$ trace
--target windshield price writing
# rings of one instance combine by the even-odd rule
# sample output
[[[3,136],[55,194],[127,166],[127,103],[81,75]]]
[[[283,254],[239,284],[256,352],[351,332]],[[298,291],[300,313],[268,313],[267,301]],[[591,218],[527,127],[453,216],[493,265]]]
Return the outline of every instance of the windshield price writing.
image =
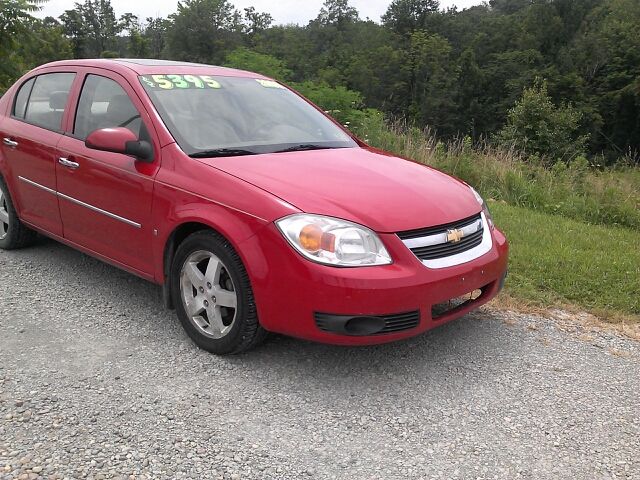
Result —
[[[212,88],[217,89],[222,88],[220,84],[210,76],[206,75],[187,75],[168,74],[164,75],[151,75],[151,78],[144,76],[139,77],[141,81],[152,88],[158,88],[167,90],[177,88],[183,89],[194,88],[198,88],[202,89],[207,88]]]

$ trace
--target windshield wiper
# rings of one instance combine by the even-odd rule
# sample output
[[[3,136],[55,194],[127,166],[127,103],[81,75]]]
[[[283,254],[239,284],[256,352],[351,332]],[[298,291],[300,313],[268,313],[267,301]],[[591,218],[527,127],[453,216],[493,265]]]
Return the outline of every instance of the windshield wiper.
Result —
[[[189,155],[192,158],[206,158],[221,157],[232,156],[253,155],[257,153],[253,151],[244,149],[234,148],[221,148],[219,149],[215,149],[196,152]]]
[[[335,147],[319,145],[320,144],[314,144],[308,143],[310,144],[301,144],[293,146],[277,151],[276,153],[284,152],[301,151],[313,150],[328,149],[335,148]]]

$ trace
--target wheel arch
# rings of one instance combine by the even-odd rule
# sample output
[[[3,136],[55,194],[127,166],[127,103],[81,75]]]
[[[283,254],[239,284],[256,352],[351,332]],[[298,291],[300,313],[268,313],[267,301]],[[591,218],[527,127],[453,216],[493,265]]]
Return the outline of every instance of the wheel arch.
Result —
[[[246,267],[245,259],[238,248],[237,243],[231,233],[203,221],[186,221],[174,227],[164,243],[162,259],[162,277],[164,281],[162,285],[162,299],[165,307],[169,309],[174,309],[169,284],[169,277],[173,260],[178,249],[184,240],[191,235],[197,232],[205,230],[210,230],[216,233],[226,240],[238,255],[240,259]]]
[[[217,231],[209,225],[199,222],[185,222],[175,227],[169,235],[164,245],[162,267],[162,274],[164,281],[162,288],[162,297],[165,308],[171,309],[175,308],[171,295],[168,277],[175,254],[181,242],[190,235],[198,231],[211,229]]]
[[[196,222],[176,230],[173,243],[167,250],[169,259],[173,256],[170,274],[167,279],[179,320],[189,336],[199,347],[219,355],[239,353],[260,343],[269,333],[260,325],[250,279],[241,257],[231,241],[220,232],[204,224]],[[228,270],[224,278],[221,272],[204,280],[200,275],[210,274],[211,260],[217,265],[215,269],[222,268]],[[194,278],[193,273],[185,275],[185,267],[188,261],[190,270],[196,268],[199,272]],[[200,303],[194,301],[196,297],[200,299]],[[206,261],[205,265],[199,264]],[[210,328],[215,323],[216,327]]]

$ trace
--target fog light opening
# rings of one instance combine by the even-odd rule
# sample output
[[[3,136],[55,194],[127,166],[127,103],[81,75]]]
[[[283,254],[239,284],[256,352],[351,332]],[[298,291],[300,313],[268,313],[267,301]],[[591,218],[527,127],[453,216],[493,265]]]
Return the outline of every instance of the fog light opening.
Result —
[[[386,324],[384,319],[379,317],[368,317],[364,316],[362,317],[353,317],[345,323],[344,328],[346,334],[351,335],[359,335],[357,336],[371,335],[383,330]]]

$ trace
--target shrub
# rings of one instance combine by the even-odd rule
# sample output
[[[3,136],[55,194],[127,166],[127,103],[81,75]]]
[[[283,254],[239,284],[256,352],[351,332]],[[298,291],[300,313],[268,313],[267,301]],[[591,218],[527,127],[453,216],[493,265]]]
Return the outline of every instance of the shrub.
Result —
[[[522,97],[508,113],[507,123],[496,137],[498,144],[505,149],[514,149],[525,158],[533,161],[538,158],[546,165],[552,165],[558,161],[568,162],[584,154],[587,136],[576,136],[582,114],[569,105],[555,106],[548,95],[546,83],[537,80],[532,88],[525,88]]]
[[[584,156],[576,156],[570,162],[559,161],[547,168],[540,163],[525,161],[510,150],[498,149],[485,142],[474,147],[468,137],[462,138],[446,143],[438,141],[430,129],[419,130],[401,122],[386,123],[378,118],[365,120],[360,135],[365,134],[371,146],[385,150],[430,165],[462,179],[471,185],[487,198],[545,213],[559,215],[589,223],[624,227],[640,231],[640,169],[629,166],[601,169],[593,167]]]
[[[321,108],[341,124],[355,133],[359,134],[363,123],[370,117],[382,119],[382,115],[374,109],[365,109],[363,103],[361,94],[357,92],[349,90],[342,86],[332,87],[324,82],[318,82],[307,81],[302,83],[292,83],[290,86]]]
[[[245,47],[239,47],[227,54],[224,66],[255,72],[275,79],[284,82],[292,76],[292,72],[287,68],[284,62],[272,56],[258,53],[251,50]]]

